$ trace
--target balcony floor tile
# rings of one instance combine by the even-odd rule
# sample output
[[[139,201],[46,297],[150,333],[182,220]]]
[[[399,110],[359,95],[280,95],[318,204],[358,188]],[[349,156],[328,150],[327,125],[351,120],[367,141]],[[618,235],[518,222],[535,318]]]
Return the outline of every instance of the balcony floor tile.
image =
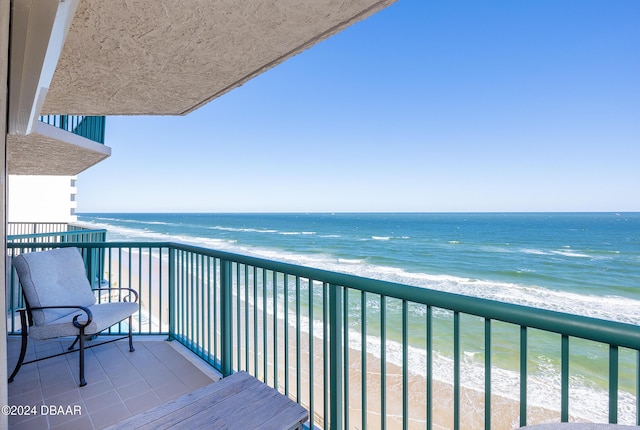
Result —
[[[124,340],[100,346],[85,352],[85,375],[87,386],[78,388],[78,353],[69,354],[40,362],[24,365],[9,387],[9,405],[36,405],[38,415],[32,417],[22,416],[9,416],[10,428],[66,428],[101,429],[208,384],[218,379],[215,372],[176,342],[166,342],[162,336],[134,338],[135,352],[128,352],[128,342]],[[63,350],[70,344],[71,340],[30,341],[28,354],[32,357]],[[20,348],[20,337],[8,337],[8,373],[13,370]],[[50,414],[40,415],[41,410],[50,406],[79,407],[81,414]]]

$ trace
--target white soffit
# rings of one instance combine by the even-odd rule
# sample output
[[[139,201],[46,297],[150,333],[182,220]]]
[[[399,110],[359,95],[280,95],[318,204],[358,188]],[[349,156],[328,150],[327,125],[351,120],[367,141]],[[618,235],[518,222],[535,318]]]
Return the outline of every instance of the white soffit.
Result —
[[[55,70],[60,53],[64,44],[65,36],[75,13],[79,0],[14,0],[12,7],[11,50],[10,64],[9,133],[22,135],[31,133],[40,114],[40,110]]]
[[[81,0],[72,23],[43,107],[43,114],[115,115],[156,114],[180,115],[188,113],[335,33],[391,4],[396,0],[94,0]]]

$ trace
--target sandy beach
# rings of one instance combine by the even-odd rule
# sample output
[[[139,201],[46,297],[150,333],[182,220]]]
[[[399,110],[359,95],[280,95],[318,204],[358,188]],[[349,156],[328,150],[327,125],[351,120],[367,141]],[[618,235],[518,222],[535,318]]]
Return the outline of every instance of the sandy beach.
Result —
[[[403,400],[402,367],[387,361],[386,368],[385,415],[381,414],[382,403],[381,388],[382,363],[379,357],[371,353],[366,354],[366,423],[366,428],[362,423],[362,350],[350,348],[348,353],[349,359],[348,381],[349,397],[349,407],[348,416],[350,429],[382,429],[384,420],[387,429],[403,429]],[[427,382],[424,376],[408,371],[408,429],[424,429],[426,425]],[[432,407],[431,418],[434,429],[452,429],[454,425],[453,404],[453,385],[445,382],[432,379]],[[475,429],[484,428],[484,393],[467,387],[460,387],[460,429]],[[502,430],[519,428],[519,402],[502,396],[492,395],[491,429]],[[325,359],[321,338],[313,336],[314,352],[313,362],[314,370],[314,423],[322,425],[323,421],[324,363]],[[308,354],[310,342],[307,332],[302,332],[300,348],[302,357],[301,369],[302,393],[302,404],[309,408],[309,361]],[[559,421],[559,412],[537,407],[528,406],[528,424]],[[289,349],[290,358],[296,356],[295,332],[293,326],[290,330]],[[279,359],[279,389],[284,393],[284,362]],[[296,363],[290,364],[290,380],[295,382],[296,370]],[[273,362],[269,360],[269,374],[273,376]],[[288,390],[295,397],[295,385]],[[268,330],[272,328],[271,318],[268,319]],[[281,341],[278,346],[285,351]]]
[[[131,253],[123,249],[121,253],[116,249],[111,249],[105,257],[105,271],[102,277],[113,287],[131,288],[138,292],[139,298],[143,312],[137,315],[137,319],[134,323],[134,331],[141,333],[156,333],[160,331],[168,332],[169,322],[169,274],[168,265],[157,256],[150,253],[144,249],[142,253],[134,248]]]

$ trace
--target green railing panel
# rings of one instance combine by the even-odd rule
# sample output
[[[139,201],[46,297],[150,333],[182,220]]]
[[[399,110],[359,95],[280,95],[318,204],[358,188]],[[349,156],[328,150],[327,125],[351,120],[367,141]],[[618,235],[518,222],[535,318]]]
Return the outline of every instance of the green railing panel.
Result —
[[[65,233],[83,231],[97,231],[106,232],[106,230],[100,229],[92,229],[79,225],[72,224],[64,222],[7,222],[7,234],[9,239],[13,236],[40,234]],[[90,243],[90,240],[85,241]]]
[[[225,375],[241,370],[248,371],[310,410],[309,426],[329,429],[378,427],[383,428],[500,428],[501,422],[532,424],[536,419],[531,400],[535,384],[528,383],[531,362],[541,341],[546,345],[556,345],[559,357],[557,375],[560,382],[557,421],[572,421],[572,411],[582,399],[570,397],[572,372],[577,371],[570,352],[583,338],[606,348],[608,388],[602,390],[609,399],[607,422],[621,421],[621,390],[630,391],[624,396],[635,396],[633,423],[639,422],[637,388],[640,384],[640,330],[637,326],[475,298],[174,243],[120,242],[72,243],[66,242],[44,243],[34,236],[31,243],[8,242],[9,255],[62,246],[77,246],[83,251],[90,278],[140,290],[140,306],[134,329],[139,334],[161,334],[177,340]],[[500,408],[491,405],[498,392],[495,380],[507,344],[520,351],[513,364],[520,376],[510,381],[520,386],[514,404],[515,416],[499,416]],[[449,414],[442,414],[441,392],[435,397],[435,362],[444,343],[452,349]],[[475,394],[472,412],[468,403],[469,389],[464,385],[468,363],[467,349],[482,352],[477,364],[484,372],[484,389]],[[485,335],[470,339],[471,326],[481,327]],[[424,357],[425,368],[410,368],[415,357]],[[416,406],[414,390],[424,391],[424,401]],[[19,297],[19,287],[11,283],[12,303]],[[113,326],[111,333],[123,332],[127,327]],[[13,335],[18,327],[12,322],[8,329]],[[399,329],[389,322],[399,316]],[[394,363],[394,352],[401,358]],[[421,388],[411,383],[420,380]],[[630,421],[628,410],[623,420]],[[100,297],[109,301],[116,297]]]
[[[7,234],[9,237],[15,235],[23,235],[44,233],[65,232],[69,231],[74,228],[69,224],[65,222],[7,222]]]
[[[83,230],[78,230],[54,232],[27,234],[16,234],[7,236],[7,242],[12,243],[29,243],[33,242],[48,243],[74,243],[81,244],[95,242],[105,242],[107,230],[95,230],[81,229]]]
[[[104,116],[92,116],[70,115],[44,115],[39,117],[40,121],[99,143],[104,144],[105,130],[105,126],[106,120]]]

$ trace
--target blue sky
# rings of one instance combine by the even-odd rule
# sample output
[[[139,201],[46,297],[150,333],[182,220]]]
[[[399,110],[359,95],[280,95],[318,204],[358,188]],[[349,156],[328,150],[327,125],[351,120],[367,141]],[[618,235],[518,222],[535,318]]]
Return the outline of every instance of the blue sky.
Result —
[[[106,140],[113,156],[78,176],[78,212],[199,212],[422,211],[426,212],[489,211],[640,211],[640,0],[439,1],[399,0],[396,4],[296,56],[185,117],[108,117]]]

